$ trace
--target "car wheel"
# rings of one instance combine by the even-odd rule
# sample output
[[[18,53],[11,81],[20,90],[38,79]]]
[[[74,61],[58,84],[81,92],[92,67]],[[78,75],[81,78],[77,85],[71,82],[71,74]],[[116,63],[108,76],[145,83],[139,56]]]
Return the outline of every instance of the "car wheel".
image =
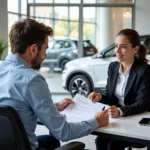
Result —
[[[61,61],[60,66],[61,69],[64,70],[65,65],[68,61],[69,63],[69,60],[65,59]]]
[[[78,75],[74,76],[71,80],[69,84],[69,91],[73,98],[77,93],[85,96],[88,96],[89,93],[92,92],[92,87],[90,82],[86,76],[84,75]]]

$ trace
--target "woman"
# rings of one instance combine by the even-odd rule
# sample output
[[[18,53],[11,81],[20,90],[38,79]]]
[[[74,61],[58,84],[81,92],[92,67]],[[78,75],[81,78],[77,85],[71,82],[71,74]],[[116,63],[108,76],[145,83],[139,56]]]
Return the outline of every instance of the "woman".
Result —
[[[108,113],[114,118],[122,116],[126,116],[141,113],[145,111],[150,109],[150,72],[150,67],[147,63],[146,54],[147,50],[144,46],[140,44],[140,38],[136,30],[130,29],[124,29],[119,32],[116,38],[115,43],[115,51],[118,62],[113,62],[109,65],[108,74],[107,84],[105,93],[102,94],[93,92],[88,97],[94,102],[99,101],[106,104],[109,104]],[[97,150],[122,150],[126,147],[132,146],[134,144],[128,142],[105,139],[97,136],[96,140],[96,144]]]

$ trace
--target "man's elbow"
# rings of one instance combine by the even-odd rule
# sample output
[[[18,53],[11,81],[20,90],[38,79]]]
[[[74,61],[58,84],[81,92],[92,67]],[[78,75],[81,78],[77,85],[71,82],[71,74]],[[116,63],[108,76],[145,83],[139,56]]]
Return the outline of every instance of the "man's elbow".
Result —
[[[70,136],[66,135],[62,135],[64,134],[60,135],[57,137],[60,141],[65,142],[67,142],[72,139]]]

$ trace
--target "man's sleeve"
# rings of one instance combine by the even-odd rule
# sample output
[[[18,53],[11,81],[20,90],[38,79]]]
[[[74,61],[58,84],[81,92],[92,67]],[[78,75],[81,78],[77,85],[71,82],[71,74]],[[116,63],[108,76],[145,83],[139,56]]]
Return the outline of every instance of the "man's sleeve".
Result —
[[[49,129],[53,136],[54,136],[58,139],[64,141],[66,141],[84,136],[89,134],[93,131],[98,127],[98,124],[95,118],[92,118],[89,120],[84,121],[75,123],[68,123],[63,115],[60,114],[57,109],[55,104],[53,103],[50,92],[48,88],[48,86],[43,77],[39,76],[36,76],[30,83],[28,87],[27,86],[26,94],[27,100],[29,104],[32,108],[35,114],[45,126]]]

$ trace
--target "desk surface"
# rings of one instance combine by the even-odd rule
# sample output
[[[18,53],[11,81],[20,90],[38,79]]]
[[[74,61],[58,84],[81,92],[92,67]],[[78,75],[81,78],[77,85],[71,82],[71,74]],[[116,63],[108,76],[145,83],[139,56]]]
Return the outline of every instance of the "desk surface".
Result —
[[[100,128],[95,131],[96,132],[111,134],[116,135],[129,137],[134,138],[146,140],[150,140],[150,126],[142,126],[137,123],[143,118],[150,118],[150,112],[146,112],[144,113],[132,116],[126,117],[121,117],[121,119],[116,122],[113,123],[108,125],[108,126]]]

